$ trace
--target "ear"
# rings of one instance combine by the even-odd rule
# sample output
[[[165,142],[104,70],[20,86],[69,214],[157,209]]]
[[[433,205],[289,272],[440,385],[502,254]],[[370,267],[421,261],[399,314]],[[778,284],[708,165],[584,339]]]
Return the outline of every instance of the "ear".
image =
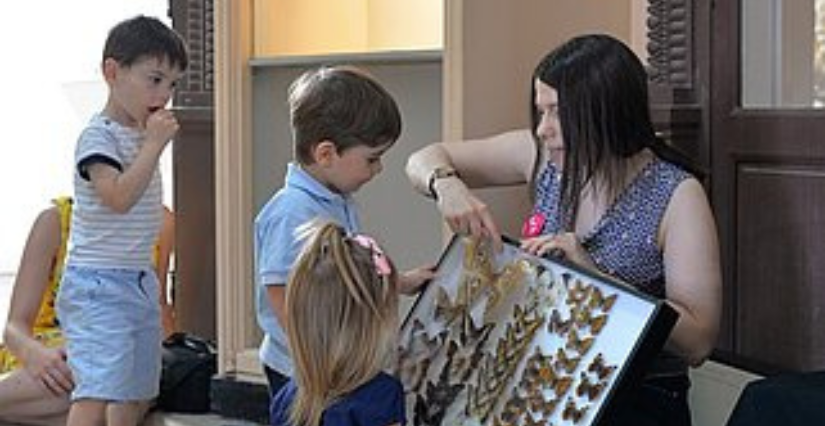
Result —
[[[102,71],[104,78],[106,82],[111,84],[115,79],[120,66],[116,60],[112,58],[106,58],[102,65]]]
[[[315,145],[312,150],[312,154],[314,162],[322,166],[326,166],[330,165],[332,161],[337,155],[337,149],[334,143],[328,140],[323,140]]]

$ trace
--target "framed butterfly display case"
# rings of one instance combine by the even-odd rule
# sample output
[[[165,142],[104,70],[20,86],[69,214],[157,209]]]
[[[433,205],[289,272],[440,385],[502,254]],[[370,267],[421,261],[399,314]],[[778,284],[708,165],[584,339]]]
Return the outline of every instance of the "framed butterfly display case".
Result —
[[[677,313],[664,303],[609,278],[592,274],[564,261],[534,257],[520,250],[517,243],[506,239],[504,252],[494,255],[484,242],[455,236],[442,255],[436,277],[419,296],[401,327],[397,373],[404,385],[408,423],[415,426],[460,426],[596,425],[621,387],[632,385],[661,347],[675,324]]]

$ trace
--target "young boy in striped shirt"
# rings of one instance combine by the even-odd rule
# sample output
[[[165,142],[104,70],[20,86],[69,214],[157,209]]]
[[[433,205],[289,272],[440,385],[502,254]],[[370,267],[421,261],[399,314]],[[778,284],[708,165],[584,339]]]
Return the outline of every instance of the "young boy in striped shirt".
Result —
[[[159,157],[179,128],[172,112],[165,108],[188,63],[185,44],[179,35],[157,19],[139,16],[119,23],[110,31],[103,52],[102,72],[109,89],[108,99],[102,111],[93,117],[79,138],[75,152],[74,193],[75,203],[71,226],[67,263],[57,300],[57,308],[66,339],[67,358],[75,383],[68,420],[68,426],[98,424],[137,425],[149,401],[157,395],[161,363],[161,329],[158,302],[158,280],[152,265],[152,252],[162,219],[162,186],[158,163]]]

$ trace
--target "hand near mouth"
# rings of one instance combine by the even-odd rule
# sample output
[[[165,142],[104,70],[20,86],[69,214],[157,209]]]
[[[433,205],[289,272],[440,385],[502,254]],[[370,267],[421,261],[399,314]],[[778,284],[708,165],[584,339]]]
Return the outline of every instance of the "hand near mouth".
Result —
[[[149,107],[150,113],[146,120],[145,137],[147,143],[157,143],[161,145],[161,148],[167,144],[174,136],[179,129],[179,125],[172,111],[164,109],[161,107]]]

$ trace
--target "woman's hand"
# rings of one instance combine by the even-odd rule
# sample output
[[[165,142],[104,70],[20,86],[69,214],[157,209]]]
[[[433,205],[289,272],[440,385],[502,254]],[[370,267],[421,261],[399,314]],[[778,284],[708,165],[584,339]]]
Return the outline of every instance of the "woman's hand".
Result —
[[[37,382],[42,384],[49,392],[57,396],[68,395],[74,387],[73,377],[66,360],[66,351],[62,348],[49,348],[43,345],[39,342],[33,342],[32,346],[27,352],[25,359],[22,360],[25,368]]]
[[[462,181],[457,178],[448,178],[436,181],[434,188],[437,198],[437,206],[448,225],[453,232],[460,235],[467,235],[479,238],[490,238],[493,242],[495,251],[501,251],[502,245],[500,232],[487,205],[473,194]]]
[[[521,241],[521,248],[526,251],[536,256],[543,257],[548,255],[565,259],[577,265],[594,272],[599,272],[597,267],[574,233],[568,232],[559,234],[545,235],[525,239]]]

